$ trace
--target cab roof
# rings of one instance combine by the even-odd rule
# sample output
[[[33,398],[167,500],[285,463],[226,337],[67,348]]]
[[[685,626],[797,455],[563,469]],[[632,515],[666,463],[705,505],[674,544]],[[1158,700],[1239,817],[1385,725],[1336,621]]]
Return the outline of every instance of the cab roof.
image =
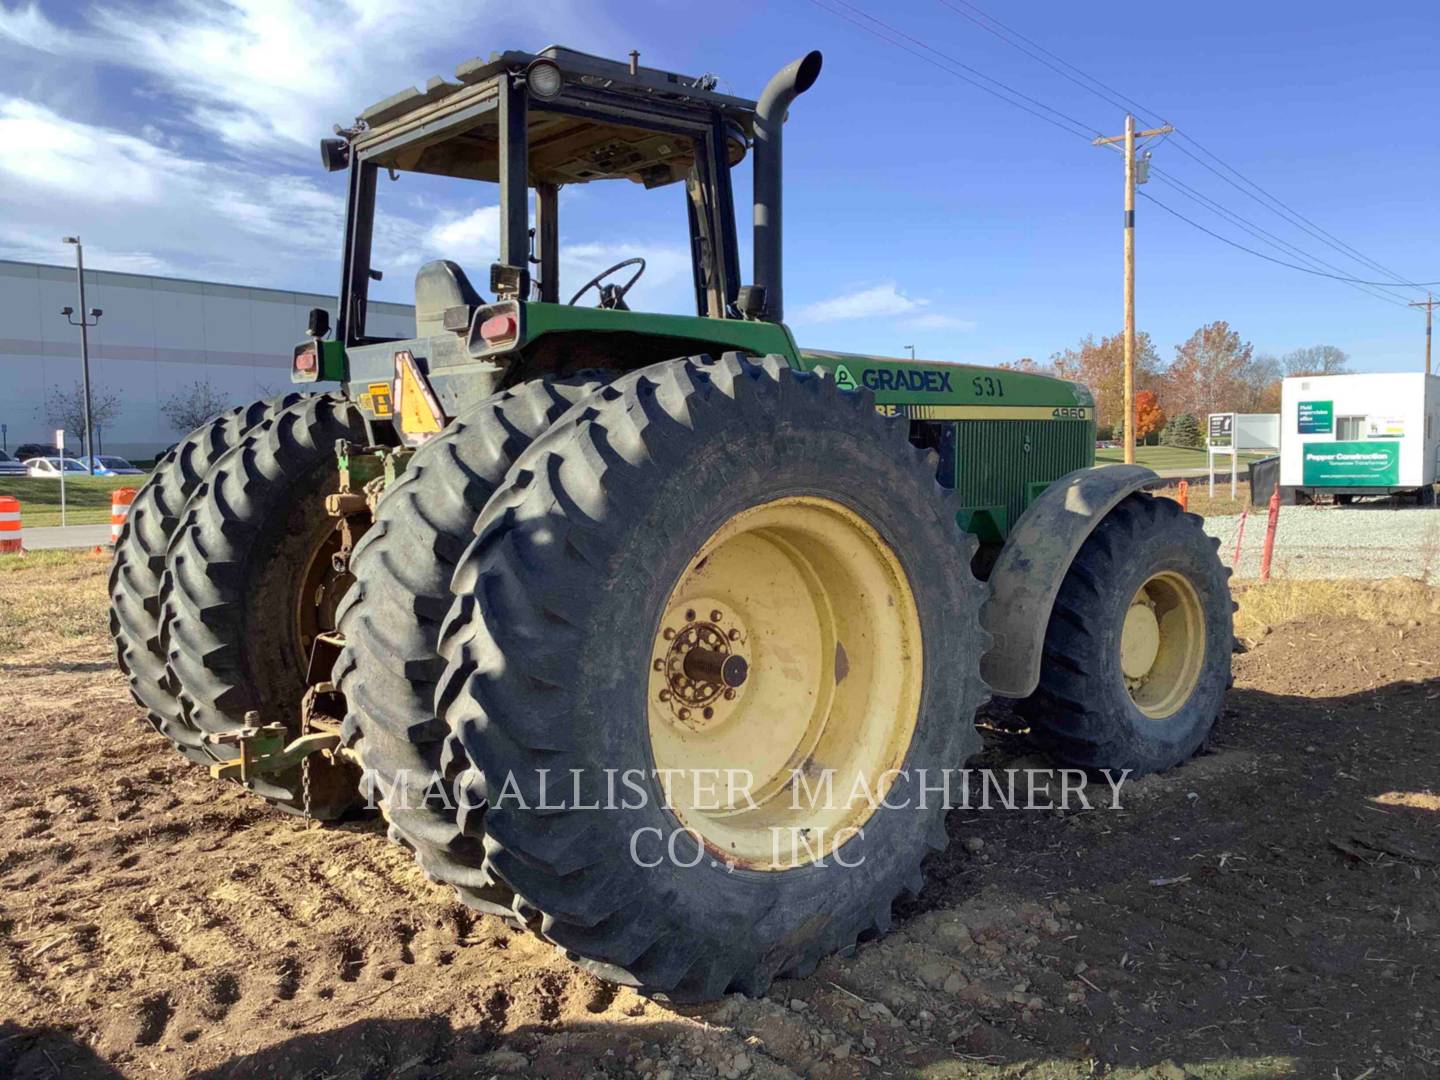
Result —
[[[684,128],[717,116],[730,128],[729,157],[731,166],[743,158],[753,126],[755,102],[716,92],[714,75],[692,77],[638,65],[633,75],[629,65],[556,45],[537,52],[506,51],[460,63],[453,81],[435,75],[422,91],[412,86],[360,112],[351,140],[358,154],[393,169],[493,181],[498,180],[498,79],[522,71],[539,58],[552,61],[560,68],[564,82],[559,96],[549,100],[532,99],[528,115],[530,183],[573,184],[620,177],[654,187],[684,179],[694,162],[693,141]],[[584,114],[587,107],[612,114],[604,117]],[[624,124],[616,113],[628,113],[636,122]]]

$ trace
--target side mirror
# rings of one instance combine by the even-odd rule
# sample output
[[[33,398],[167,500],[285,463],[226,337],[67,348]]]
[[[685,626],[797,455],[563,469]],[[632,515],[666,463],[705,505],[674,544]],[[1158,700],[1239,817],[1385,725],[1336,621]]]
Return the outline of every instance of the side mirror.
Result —
[[[350,148],[346,139],[336,138],[321,139],[320,146],[322,163],[326,171],[333,172],[347,168],[350,162]]]
[[[322,308],[312,308],[309,312],[306,334],[310,337],[316,339],[325,338],[331,331],[330,317],[328,311]]]

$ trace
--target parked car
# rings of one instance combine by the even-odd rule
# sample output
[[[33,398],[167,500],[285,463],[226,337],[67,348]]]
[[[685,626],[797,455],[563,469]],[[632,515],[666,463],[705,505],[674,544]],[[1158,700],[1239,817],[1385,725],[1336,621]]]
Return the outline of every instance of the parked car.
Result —
[[[73,458],[45,457],[38,457],[28,460],[28,475],[32,477],[46,477],[57,478],[61,475],[62,465],[64,473],[86,475],[88,471],[85,465]]]
[[[144,475],[144,470],[135,467],[126,459],[115,456],[105,455],[98,455],[93,458],[96,475],[112,476],[121,475]],[[88,462],[83,456],[80,460],[83,466]]]
[[[23,443],[12,452],[14,457],[22,462],[26,462],[34,458],[52,455],[55,449],[53,445],[30,443]]]
[[[26,476],[28,472],[26,465],[4,451],[0,451],[0,477],[11,476]]]

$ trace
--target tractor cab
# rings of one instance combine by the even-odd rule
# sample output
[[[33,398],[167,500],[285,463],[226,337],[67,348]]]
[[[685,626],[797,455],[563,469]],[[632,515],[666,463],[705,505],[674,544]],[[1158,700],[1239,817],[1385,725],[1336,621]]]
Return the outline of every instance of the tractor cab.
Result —
[[[384,99],[321,144],[326,168],[349,171],[349,190],[340,302],[332,341],[322,316],[312,322],[311,340],[295,350],[295,380],[336,379],[349,383],[362,410],[381,420],[391,396],[365,392],[370,383],[403,380],[396,357],[402,350],[432,391],[439,413],[453,417],[461,406],[538,372],[553,374],[590,367],[628,369],[692,351],[735,349],[795,355],[784,327],[780,275],[780,134],[786,107],[818,77],[821,55],[813,52],[780,72],[757,103],[717,92],[715,76],[693,77],[615,61],[557,46],[535,53],[509,51],[460,64],[453,80],[438,77]],[[379,273],[371,264],[378,186],[402,174],[424,174],[498,184],[498,259],[486,269],[442,259],[424,263],[416,275],[414,339],[382,337],[366,326],[367,297]],[[693,276],[694,316],[632,312],[627,296],[646,270],[639,251],[585,281],[561,281],[560,187],[612,180],[683,191],[686,221]],[[750,155],[755,169],[755,266],[748,282],[740,269],[730,170]]]

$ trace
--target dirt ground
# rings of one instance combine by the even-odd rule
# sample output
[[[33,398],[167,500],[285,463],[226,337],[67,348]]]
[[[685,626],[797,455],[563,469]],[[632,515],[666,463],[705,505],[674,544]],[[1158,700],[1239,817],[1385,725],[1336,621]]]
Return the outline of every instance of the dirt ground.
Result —
[[[0,1076],[404,1078],[509,1075],[677,1080],[683,1077],[1331,1077],[1440,1076],[1440,617],[1432,597],[1397,614],[1303,616],[1274,627],[1254,626],[1211,751],[1175,772],[1122,789],[1121,808],[1070,813],[952,812],[950,850],[932,859],[924,892],[897,905],[894,933],[824,963],[810,979],[777,983],[767,998],[680,1009],[596,981],[535,940],[468,911],[424,877],[372,820],[309,830],[184,762],[140,721],[112,664],[103,627],[103,559],[59,556],[0,569],[0,672],[7,695],[0,793]],[[1029,752],[1004,709],[988,710],[986,764],[1014,768]]]

